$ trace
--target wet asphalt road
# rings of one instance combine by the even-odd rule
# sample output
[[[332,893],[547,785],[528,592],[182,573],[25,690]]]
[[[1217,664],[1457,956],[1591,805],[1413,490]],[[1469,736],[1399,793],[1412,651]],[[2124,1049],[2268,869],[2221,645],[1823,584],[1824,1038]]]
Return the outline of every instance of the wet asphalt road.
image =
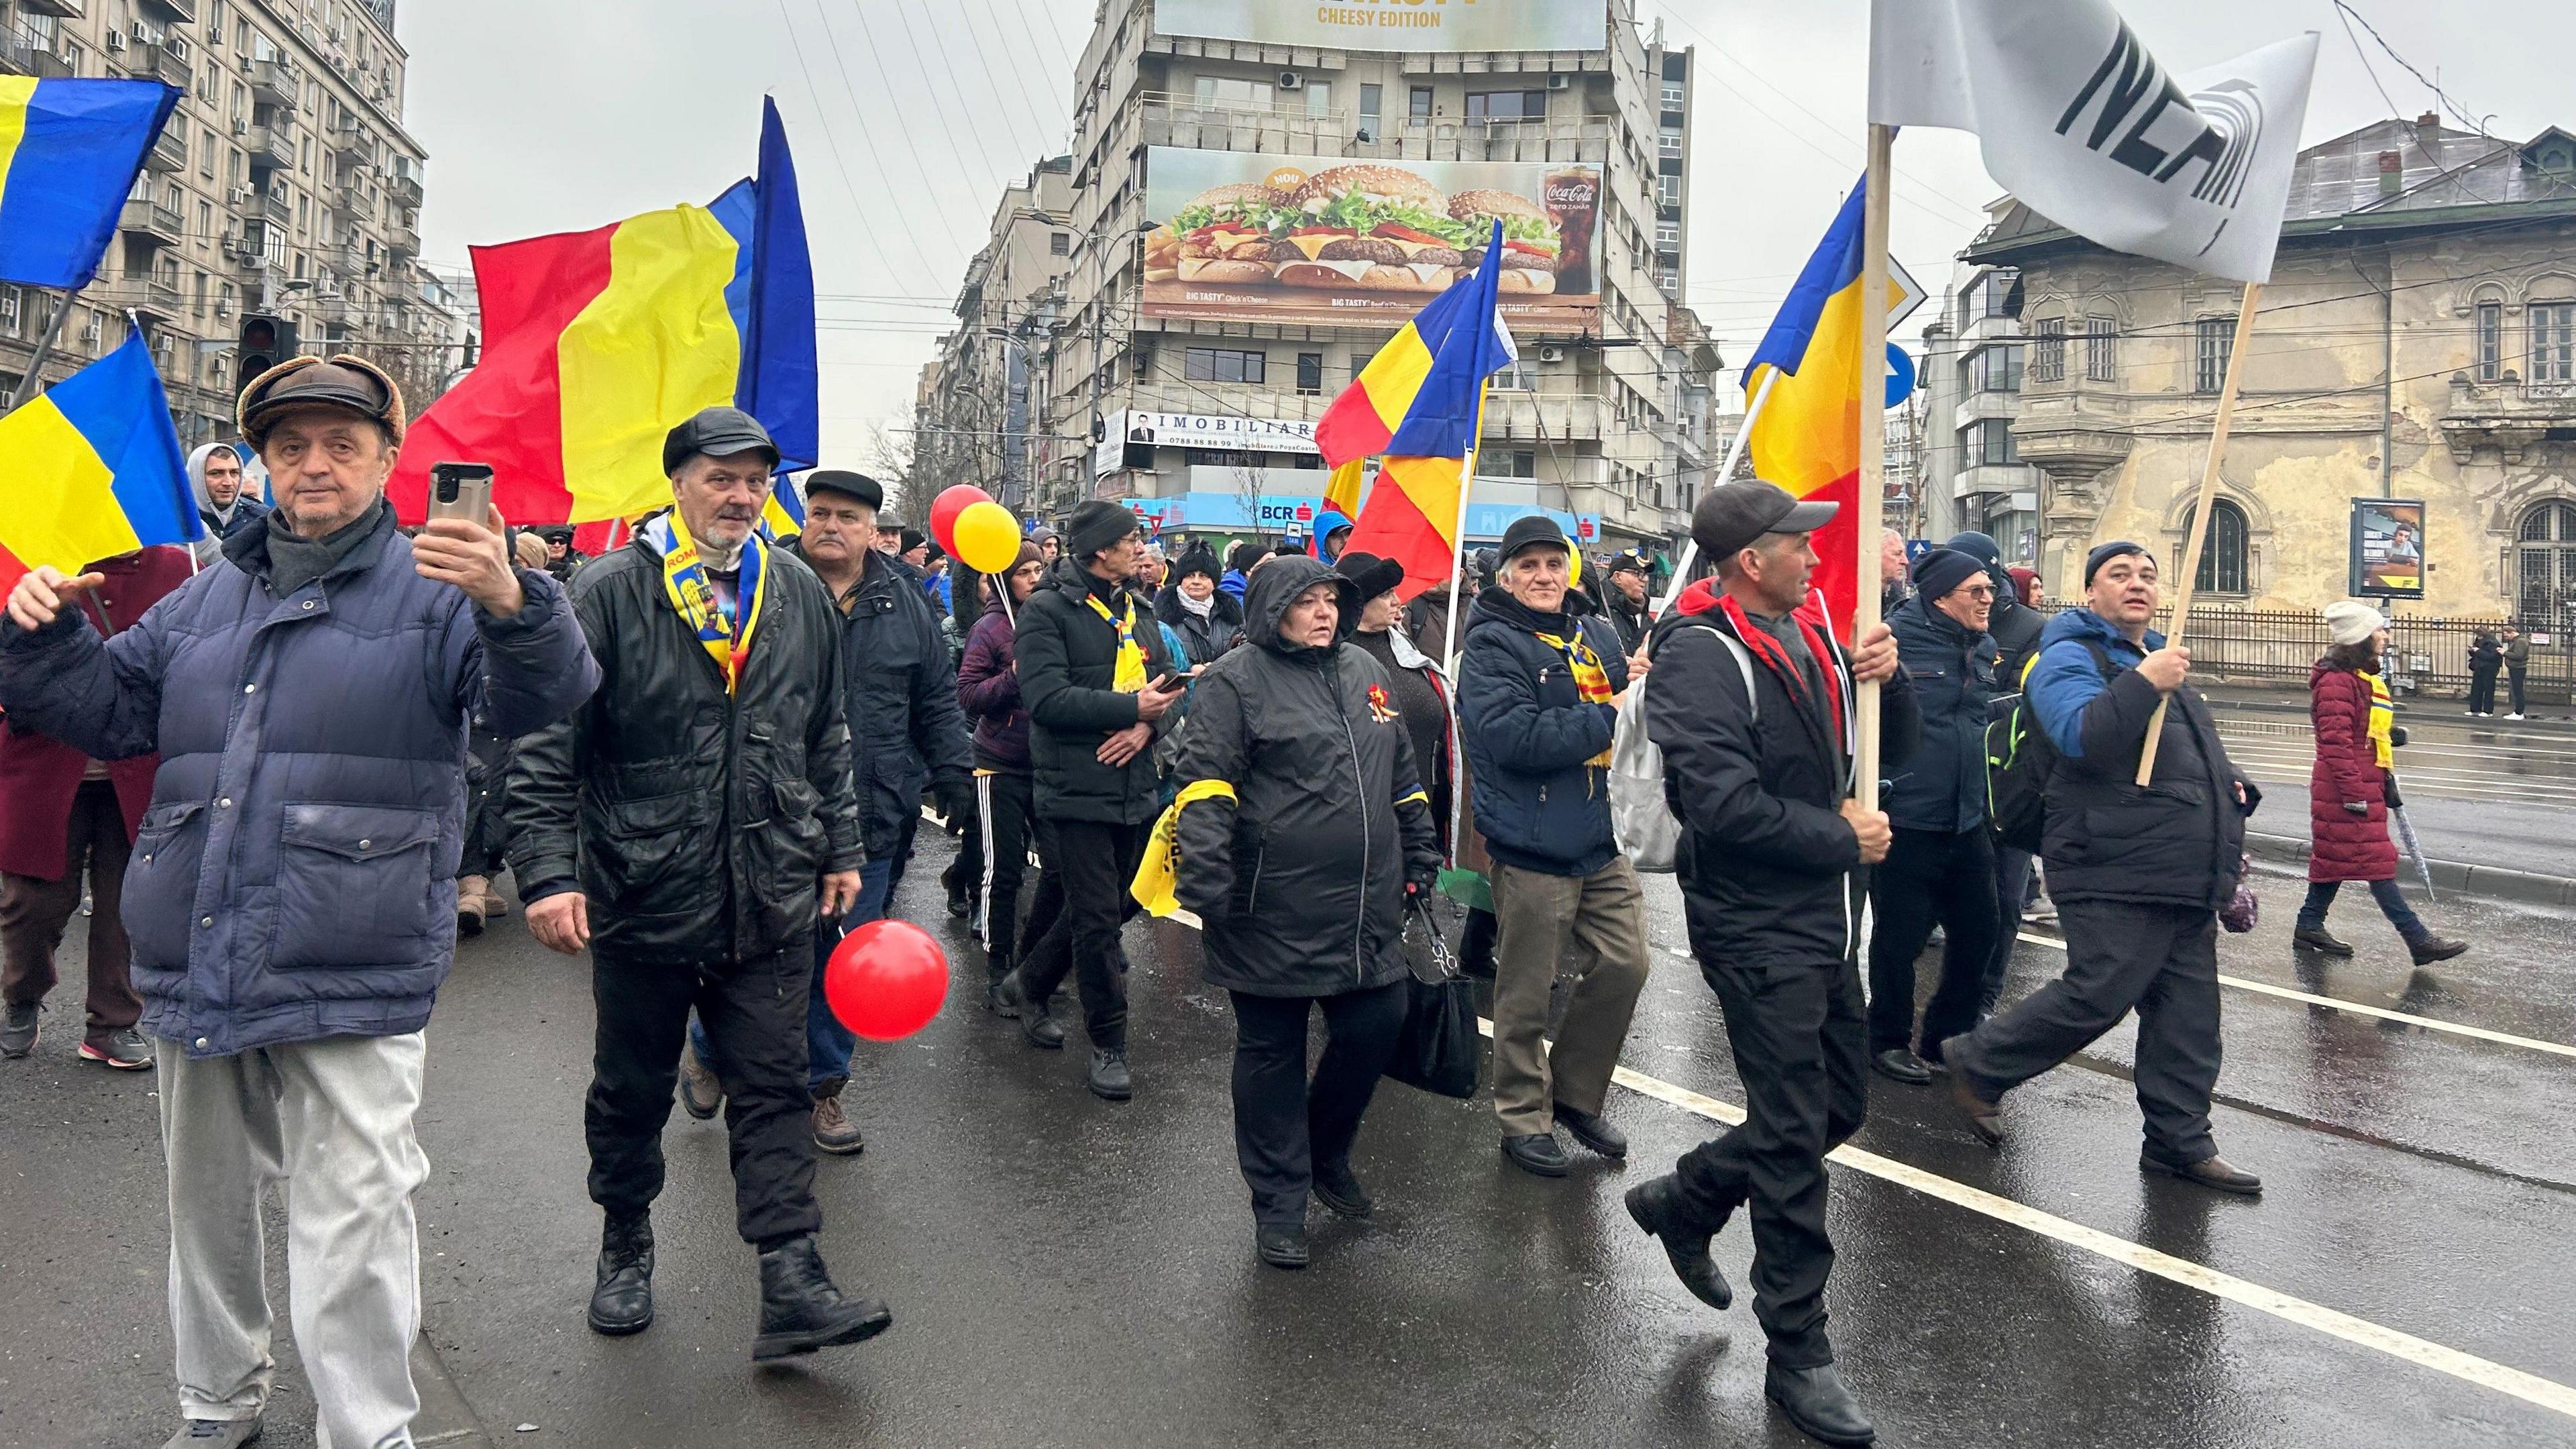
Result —
[[[1367,1226],[1316,1216],[1316,1266],[1293,1276],[1258,1266],[1227,1124],[1228,1009],[1195,975],[1195,933],[1171,923],[1130,927],[1139,1099],[1112,1107],[1082,1091],[1077,1053],[1041,1054],[961,998],[912,1043],[862,1049],[852,1100],[868,1153],[820,1165],[827,1256],[842,1279],[891,1301],[897,1327],[875,1343],[764,1372],[746,1363],[756,1295],[750,1252],[734,1235],[722,1129],[673,1115],[670,1187],[658,1211],[660,1321],[638,1339],[600,1340],[581,1325],[598,1220],[583,1194],[580,1119],[591,1023],[587,966],[539,951],[512,917],[464,950],[435,1022],[421,1135],[435,1169],[419,1200],[428,1337],[497,1444],[522,1445],[1786,1445],[1806,1443],[1761,1402],[1762,1340],[1745,1304],[1720,1316],[1685,1296],[1617,1196],[1717,1127],[1675,1105],[1621,1089],[1609,1109],[1636,1144],[1628,1167],[1582,1157],[1572,1179],[1544,1183],[1502,1163],[1489,1108],[1384,1087],[1356,1156],[1381,1210]],[[1981,1147],[1932,1092],[1872,1082],[1871,1118],[1854,1146],[2108,1235],[2562,1386],[2576,1381],[2576,1059],[2542,1048],[2576,1041],[2567,919],[2524,910],[2444,903],[2433,919],[2480,942],[2472,956],[2419,973],[2360,897],[2335,918],[2361,956],[2320,970],[2286,948],[2297,882],[2266,876],[2263,928],[2226,942],[2222,970],[2237,980],[2525,1038],[2494,1043],[2229,987],[2221,1149],[2268,1180],[2260,1203],[2139,1177],[2126,1026],[2007,1102],[2008,1149]],[[1836,1345],[1890,1446],[2576,1445],[2576,1416],[2201,1291],[1860,1170],[1835,1172],[1833,1224],[1842,1255],[1829,1295]],[[77,1064],[65,998],[36,1057],[0,1069],[0,1447],[155,1446],[170,1429],[161,1173],[148,1082]],[[1681,945],[1677,897],[1659,880],[1648,891],[1657,957],[1626,1062],[1654,1080],[1740,1102],[1718,1012]],[[900,906],[956,940],[936,901],[945,841],[927,835]],[[267,1444],[310,1445],[310,1414],[289,1361]],[[2030,990],[2063,958],[2026,941],[2008,995]],[[1716,1244],[1720,1265],[1741,1286],[1751,1247],[1741,1219]],[[974,948],[956,944],[960,977],[981,971]]]

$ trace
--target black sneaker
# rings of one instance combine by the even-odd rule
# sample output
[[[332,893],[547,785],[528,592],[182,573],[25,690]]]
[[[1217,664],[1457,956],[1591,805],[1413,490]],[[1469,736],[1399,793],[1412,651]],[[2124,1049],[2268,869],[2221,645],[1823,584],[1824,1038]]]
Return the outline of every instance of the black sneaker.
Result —
[[[40,1037],[40,1016],[44,1009],[41,1003],[13,1004],[6,1005],[4,1016],[0,1014],[0,1058],[17,1059],[28,1056]]]
[[[139,1071],[151,1069],[155,1063],[154,1053],[148,1042],[137,1029],[127,1028],[97,1039],[84,1039],[78,1049],[79,1058],[122,1071]]]

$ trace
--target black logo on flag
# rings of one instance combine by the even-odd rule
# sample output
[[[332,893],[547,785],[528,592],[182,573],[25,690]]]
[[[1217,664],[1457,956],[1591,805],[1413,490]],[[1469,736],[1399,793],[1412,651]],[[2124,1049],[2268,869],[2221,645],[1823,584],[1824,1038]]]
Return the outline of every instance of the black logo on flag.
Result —
[[[2241,194],[2261,137],[2264,116],[2260,98],[2249,81],[2232,80],[2187,97],[2122,22],[2105,57],[2064,111],[2055,132],[2065,137],[2090,110],[2093,114],[2083,144],[2133,170],[2159,183],[2175,183],[2194,162],[2201,167],[2190,193],[2194,198],[2222,208],[2234,206]],[[2170,111],[2175,115],[2161,144],[2147,135]]]

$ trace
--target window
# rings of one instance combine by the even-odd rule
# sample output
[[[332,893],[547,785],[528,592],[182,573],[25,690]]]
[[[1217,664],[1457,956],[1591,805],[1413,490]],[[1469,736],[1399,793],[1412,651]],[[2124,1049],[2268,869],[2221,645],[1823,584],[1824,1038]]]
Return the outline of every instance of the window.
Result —
[[[1679,174],[1666,173],[1657,176],[1658,205],[1665,208],[1679,208],[1682,204],[1682,178]]]
[[[1429,87],[1418,86],[1410,88],[1409,107],[1409,118],[1416,123],[1426,122],[1433,117],[1433,90]]]
[[[2041,383],[2061,383],[2066,378],[2066,323],[2063,317],[2039,319],[2034,323],[2029,372],[2031,381]]]
[[[1186,351],[1185,377],[1188,381],[1263,384],[1266,380],[1266,356],[1261,352],[1224,349],[1191,348]]]
[[[2217,394],[2224,386],[2234,326],[2233,319],[2214,317],[2199,319],[2196,324],[2196,352],[2195,391],[2204,394]]]
[[[1297,391],[1302,395],[1320,395],[1324,389],[1324,353],[1299,353],[1297,360]]]
[[[22,289],[13,285],[0,285],[0,327],[13,335],[19,334],[22,325],[23,295]]]
[[[1547,96],[1545,91],[1505,91],[1501,92],[1470,92],[1466,98],[1466,117],[1471,120],[1516,121],[1544,119],[1547,109]]]
[[[1662,107],[1665,111],[1678,112],[1684,108],[1686,101],[1686,88],[1682,82],[1669,80],[1662,85]]]
[[[1999,345],[1986,347],[1973,354],[1965,365],[1968,392],[1976,393],[2016,393],[2021,390],[2024,351],[2020,346]]]
[[[1069,256],[1071,238],[1068,233],[1057,232],[1050,235],[1050,254],[1054,256]]]
[[[1379,124],[1383,100],[1383,86],[1376,84],[1362,84],[1359,91],[1359,113],[1363,125],[1373,129]]]
[[[2538,504],[2525,513],[2517,529],[2517,617],[2529,626],[2562,627],[2576,620],[2576,502],[2553,500]]]
[[[1305,112],[1310,117],[1327,117],[1331,112],[1332,90],[1329,82],[1307,82],[1304,88]]]
[[[1531,392],[1536,390],[1536,370],[1531,358],[1525,356],[1515,360],[1494,375],[1492,386],[1496,391]]]
[[[1477,474],[1482,477],[1531,479],[1536,477],[1536,455],[1534,450],[1479,449]]]
[[[1234,78],[1202,75],[1195,79],[1195,99],[1201,106],[1266,110],[1272,106],[1273,92],[1271,83]]]
[[[1961,292],[1960,324],[1963,328],[1980,319],[2003,318],[2013,315],[2012,296],[2019,280],[2018,271],[2006,267],[1985,271]]]
[[[2106,317],[2088,317],[2085,324],[2086,360],[2086,376],[2088,381],[2116,381],[2116,321]]]
[[[2225,498],[2214,502],[2211,531],[2204,548],[2194,589],[2199,592],[2238,595],[2248,594],[2248,527],[2242,508]],[[2191,517],[2187,513],[2183,529],[2187,541],[2191,528]]]
[[[217,140],[215,134],[210,130],[203,130],[201,134],[201,143],[199,157],[200,175],[207,180],[212,180],[215,175],[215,163]]]
[[[2531,381],[2535,383],[2576,383],[2576,303],[2550,303],[2532,306],[2529,310],[2532,334]]]
[[[1684,145],[1683,131],[1668,127],[1661,130],[1659,134],[1659,155],[1663,157],[1678,158],[1683,155]]]
[[[2019,463],[2017,447],[2008,420],[1988,419],[1973,424],[1965,432],[1965,451],[1971,466],[2013,466]]]

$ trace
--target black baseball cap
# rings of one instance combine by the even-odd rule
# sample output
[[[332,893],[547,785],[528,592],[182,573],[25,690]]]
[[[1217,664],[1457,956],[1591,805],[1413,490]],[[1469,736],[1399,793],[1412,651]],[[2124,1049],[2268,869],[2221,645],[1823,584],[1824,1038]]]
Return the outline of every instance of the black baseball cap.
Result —
[[[1532,514],[1515,520],[1506,530],[1498,552],[1497,567],[1530,548],[1550,545],[1571,554],[1572,546],[1554,521],[1542,515]]]
[[[1614,574],[1625,571],[1643,574],[1649,571],[1645,561],[1635,550],[1621,552],[1607,560],[1605,574]]]
[[[859,473],[843,470],[818,470],[805,475],[802,488],[808,498],[823,492],[837,493],[860,503],[873,510],[881,510],[883,503],[883,487],[878,481]]]
[[[1692,538],[1712,560],[1730,559],[1766,534],[1810,533],[1835,519],[1840,504],[1801,501],[1776,484],[1758,479],[1728,483],[1707,491],[1693,509]]]
[[[778,464],[782,456],[765,428],[749,413],[735,407],[719,406],[706,408],[668,432],[663,451],[663,464],[666,476],[674,475],[689,458],[700,455],[726,457],[754,451],[765,454],[772,469]]]

